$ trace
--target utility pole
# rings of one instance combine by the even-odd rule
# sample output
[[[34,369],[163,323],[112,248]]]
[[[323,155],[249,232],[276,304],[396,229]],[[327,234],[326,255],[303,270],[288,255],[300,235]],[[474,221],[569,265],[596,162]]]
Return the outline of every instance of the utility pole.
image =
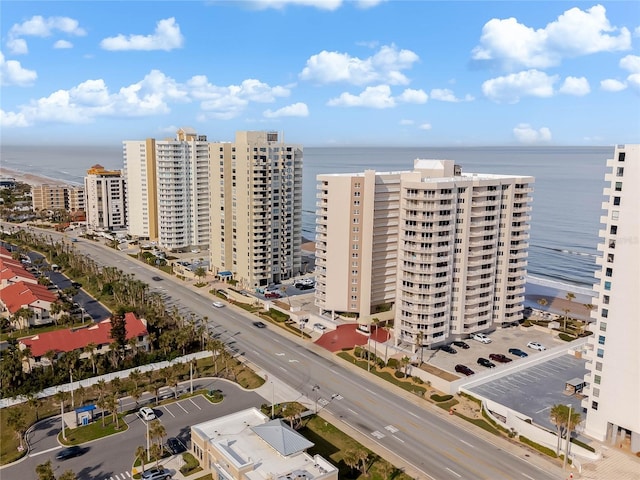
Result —
[[[149,425],[149,421],[145,420],[146,426],[146,434],[147,454],[147,463],[151,462],[150,461],[150,444]]]
[[[61,395],[61,416],[62,432],[62,436],[65,441],[67,440],[66,436],[64,418],[64,399]]]
[[[70,368],[70,382],[71,400],[71,405],[72,409],[75,408],[74,399],[73,379],[72,375],[72,371]]]
[[[271,415],[271,419],[274,419],[275,415],[275,387],[273,383],[273,381],[271,381],[272,389],[272,402]]]

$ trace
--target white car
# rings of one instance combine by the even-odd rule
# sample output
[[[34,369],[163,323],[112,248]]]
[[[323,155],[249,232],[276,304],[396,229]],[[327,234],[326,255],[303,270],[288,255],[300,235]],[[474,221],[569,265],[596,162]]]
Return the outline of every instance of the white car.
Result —
[[[148,407],[141,407],[139,410],[139,415],[143,420],[148,421],[154,420],[156,417],[155,413],[154,413],[153,409],[152,409]]]
[[[527,347],[535,350],[542,351],[546,350],[546,347],[543,345],[537,342],[529,342],[527,345]]]
[[[224,307],[224,304],[222,302],[218,301],[214,301],[213,303],[212,301],[212,306],[217,307],[215,308],[220,308]]]
[[[482,343],[487,344],[491,343],[491,339],[489,337],[482,333],[475,333],[471,335],[471,339],[475,340]]]
[[[327,328],[326,326],[320,323],[315,323],[313,328],[321,331],[325,331]]]

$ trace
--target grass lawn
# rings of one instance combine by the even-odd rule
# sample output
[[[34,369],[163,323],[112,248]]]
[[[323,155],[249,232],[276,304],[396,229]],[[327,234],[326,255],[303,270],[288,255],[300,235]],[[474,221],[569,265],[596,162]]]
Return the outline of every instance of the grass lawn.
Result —
[[[124,414],[119,414],[119,428],[116,428],[116,424],[111,415],[105,415],[105,425],[103,428],[101,417],[96,417],[93,423],[85,426],[81,426],[74,429],[65,429],[67,440],[62,439],[62,433],[58,433],[58,440],[65,445],[76,445],[111,435],[117,433],[125,432],[128,428],[127,423],[123,420]]]

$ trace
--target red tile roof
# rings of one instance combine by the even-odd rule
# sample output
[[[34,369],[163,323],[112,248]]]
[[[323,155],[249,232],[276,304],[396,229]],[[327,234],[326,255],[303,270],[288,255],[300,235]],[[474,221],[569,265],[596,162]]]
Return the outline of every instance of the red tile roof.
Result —
[[[51,350],[58,352],[67,352],[83,348],[92,343],[98,346],[105,344],[109,344],[113,341],[110,335],[111,329],[111,319],[107,319],[84,328],[59,330],[48,332],[25,338],[19,340],[20,343],[30,347],[32,356],[37,357],[43,356],[47,352]],[[126,336],[127,340],[140,336],[144,336],[148,334],[146,327],[143,321],[137,318],[133,312],[129,312],[125,314],[126,330]]]
[[[21,281],[7,286],[0,290],[0,300],[12,315],[23,307],[34,306],[37,301],[52,303],[58,299],[58,296],[50,291],[43,285],[28,283]]]
[[[13,278],[13,283],[22,279],[29,281],[31,283],[37,283],[36,277],[26,270],[20,262],[12,259],[0,256],[0,281],[4,280],[9,281]]]

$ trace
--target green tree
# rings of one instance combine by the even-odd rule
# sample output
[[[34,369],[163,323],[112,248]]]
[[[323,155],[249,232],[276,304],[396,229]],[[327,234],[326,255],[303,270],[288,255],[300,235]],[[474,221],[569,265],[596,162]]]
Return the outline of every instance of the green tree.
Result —
[[[551,408],[550,413],[550,419],[552,423],[556,426],[557,432],[557,437],[556,454],[559,455],[561,446],[560,444],[564,429],[567,423],[568,409],[565,405],[561,404],[556,404]]]
[[[141,461],[143,473],[145,470],[145,466],[146,448],[143,446],[137,446],[135,451],[135,455],[136,459],[140,459]]]
[[[71,470],[67,470],[60,476],[59,476],[57,480],[77,480],[78,478],[76,474]]]
[[[114,315],[111,319],[111,328],[110,335],[116,345],[116,349],[120,354],[124,353],[124,350],[127,344],[126,333],[126,321],[123,315]]]
[[[359,457],[358,452],[356,448],[352,448],[345,450],[342,460],[351,470],[355,470],[359,463]]]
[[[568,319],[568,315],[571,310],[571,307],[567,307],[569,308],[564,308],[563,311],[565,313],[564,320],[564,327],[563,329],[566,333],[566,327]],[[565,297],[569,302],[571,302],[576,298],[574,293],[568,291]]]
[[[14,408],[8,410],[7,421],[8,426],[13,429],[15,433],[19,440],[20,445],[19,448],[21,452],[24,448],[23,441],[24,434],[28,425],[25,412],[22,408]]]
[[[304,412],[305,408],[304,406],[297,402],[288,402],[284,407],[282,411],[284,418],[288,420],[292,429],[294,429],[299,427],[301,420],[301,414]]]
[[[410,363],[410,358],[406,356],[403,356],[400,361],[404,369],[404,376],[407,377],[408,369],[408,367]]]
[[[53,471],[51,460],[48,460],[46,463],[40,464],[36,466],[36,472],[38,476],[38,480],[56,480]]]

